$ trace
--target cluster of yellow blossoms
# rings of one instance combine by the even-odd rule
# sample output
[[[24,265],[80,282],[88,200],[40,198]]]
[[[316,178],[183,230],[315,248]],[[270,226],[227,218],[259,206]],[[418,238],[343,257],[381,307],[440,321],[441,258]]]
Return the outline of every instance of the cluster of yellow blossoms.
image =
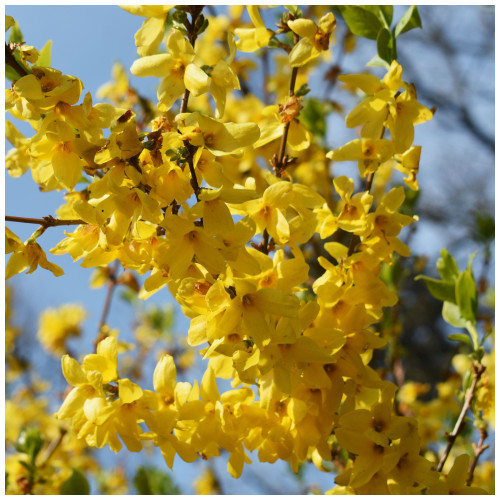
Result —
[[[239,77],[252,62],[235,59],[236,51],[251,52],[268,45],[276,35],[265,27],[256,7],[248,7],[253,26],[235,29],[227,17],[209,17],[204,39],[196,41],[201,9],[192,8],[185,30],[172,28],[166,40],[166,52],[157,54],[169,8],[161,6],[127,6],[127,11],[147,18],[135,38],[140,56],[130,68],[134,76],[158,78],[158,104],[150,123],[139,122],[123,93],[129,88],[124,73],[115,69],[116,81],[102,90],[116,105],[95,103],[88,92],[79,103],[83,86],[79,79],[48,67],[37,67],[35,54],[28,71],[6,91],[6,108],[15,118],[30,122],[37,134],[27,139],[8,121],[6,136],[15,147],[7,154],[7,168],[14,177],[29,170],[42,191],[66,190],[66,204],[58,211],[61,219],[78,219],[82,222],[50,251],[53,255],[69,254],[84,267],[103,267],[117,259],[124,268],[147,276],[138,296],[145,299],[166,286],[191,322],[187,342],[198,347],[208,366],[200,384],[177,381],[173,356],[163,354],[154,371],[153,391],[119,376],[116,337],[107,337],[80,363],[65,354],[62,360],[63,374],[73,388],[57,413],[58,419],[71,419],[73,432],[90,446],[140,451],[148,440],[160,449],[170,468],[177,454],[187,463],[228,453],[228,471],[237,478],[254,450],[262,462],[288,461],[295,471],[303,461],[312,461],[322,470],[330,470],[341,446],[349,456],[330,493],[410,494],[415,493],[474,493],[482,490],[464,485],[468,458],[460,455],[447,477],[433,470],[434,463],[421,455],[417,419],[394,413],[395,387],[369,366],[373,351],[386,343],[372,326],[381,320],[383,308],[395,305],[398,297],[380,278],[383,263],[390,264],[394,253],[407,257],[411,251],[399,238],[401,230],[418,219],[399,212],[405,199],[404,187],[393,188],[380,197],[369,192],[378,169],[402,170],[407,186],[416,191],[420,146],[413,146],[414,126],[431,119],[433,112],[418,102],[414,86],[403,81],[401,66],[395,60],[382,79],[367,74],[342,76],[338,79],[366,95],[347,117],[347,127],[360,127],[361,137],[327,153],[314,143],[312,135],[299,120],[300,98],[284,95],[281,105],[266,105],[250,94],[236,100],[231,91],[241,86]],[[336,20],[330,11],[317,21],[289,18],[288,27],[295,39],[288,58],[290,75],[326,53]],[[23,243],[10,231],[6,232],[13,255],[8,265],[8,277],[38,264],[60,274],[35,241]],[[356,160],[367,189],[356,193],[354,180],[338,175],[318,192],[313,186],[328,176],[328,160]],[[273,174],[260,166],[277,153],[284,133],[289,153],[299,159],[287,172],[281,163]],[[322,272],[315,279],[309,270],[307,245],[314,239],[323,241],[324,254],[317,259]],[[219,393],[216,378],[230,380],[233,389]],[[336,237],[347,232],[352,236],[345,245]],[[180,112],[174,115],[171,109],[182,98]]]

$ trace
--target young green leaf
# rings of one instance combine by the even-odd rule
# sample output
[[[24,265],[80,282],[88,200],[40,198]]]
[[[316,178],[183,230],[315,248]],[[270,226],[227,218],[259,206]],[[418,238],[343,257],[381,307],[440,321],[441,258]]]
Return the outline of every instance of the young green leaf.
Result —
[[[372,13],[377,16],[380,20],[383,26],[389,29],[392,21],[393,15],[393,5],[360,5],[358,6]]]
[[[442,314],[444,320],[451,325],[457,328],[466,328],[466,320],[463,319],[460,314],[460,311],[457,305],[450,302],[445,301],[443,305]]]
[[[419,275],[415,277],[415,280],[423,279],[430,293],[437,299],[442,301],[446,301],[456,303],[455,290],[455,283],[451,282],[434,279],[423,275]]]
[[[421,21],[417,7],[418,6],[411,6],[405,13],[402,17],[398,22],[394,29],[394,37],[397,38],[401,34],[418,27],[422,27]]]
[[[341,14],[352,33],[359,36],[375,40],[381,28],[383,27],[381,22],[378,17],[371,12],[359,6],[354,6],[345,6],[339,7]]]
[[[456,298],[456,302],[460,310],[460,314],[464,319],[474,323],[476,322],[477,310],[478,305],[477,300],[477,289],[472,274],[469,270],[466,270],[461,272],[456,282],[455,288]]]
[[[51,51],[52,41],[48,40],[42,49],[40,50],[38,59],[36,63],[36,66],[43,67],[50,67],[51,63]]]
[[[8,80],[12,82],[17,80],[22,77],[10,66],[6,64],[5,67],[5,76]]]
[[[452,334],[448,335],[448,339],[464,343],[468,345],[472,348],[473,348],[472,342],[469,336],[463,333],[455,333],[457,334]]]
[[[90,495],[90,487],[88,482],[85,476],[82,472],[77,469],[73,469],[73,473],[66,481],[61,484],[60,489],[60,495]]]
[[[436,266],[438,271],[443,280],[450,281],[454,281],[458,278],[459,274],[459,269],[457,264],[455,260],[451,254],[449,254],[446,248],[441,250],[441,257],[437,259]]]
[[[377,38],[377,50],[379,57],[389,64],[397,58],[396,50],[395,39],[389,29],[385,28],[379,31]]]
[[[9,39],[9,43],[15,43],[19,44],[23,42],[23,35],[20,29],[18,22],[16,21],[14,25],[12,27],[10,33]]]

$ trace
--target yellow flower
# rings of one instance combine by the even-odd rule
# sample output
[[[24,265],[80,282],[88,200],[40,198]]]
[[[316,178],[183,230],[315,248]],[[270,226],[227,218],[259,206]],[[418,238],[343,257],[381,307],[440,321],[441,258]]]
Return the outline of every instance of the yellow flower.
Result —
[[[195,112],[189,115],[184,124],[180,126],[180,131],[184,134],[184,138],[188,140],[195,146],[202,146],[216,156],[222,156],[236,152],[246,147],[253,145],[258,139],[260,135],[260,130],[257,124],[253,123],[223,123],[204,115]],[[197,123],[199,127],[194,127],[192,123]]]
[[[85,311],[80,305],[66,304],[57,309],[47,309],[40,315],[39,322],[38,337],[43,346],[48,350],[55,355],[64,355],[66,342],[70,336],[79,336],[81,333],[81,323],[84,319],[86,315]]]
[[[255,27],[253,28],[237,28],[233,31],[239,39],[236,43],[237,49],[242,52],[253,52],[263,47],[266,47],[272,35],[271,31],[267,30],[258,10],[258,6],[251,5],[246,8]]]
[[[60,276],[65,273],[60,267],[48,261],[45,253],[38,243],[30,238],[24,245],[17,236],[10,230],[6,227],[5,231],[6,239],[6,253],[14,252],[9,259],[6,266],[5,277],[6,280],[17,274],[22,272],[28,268],[27,274],[31,274],[36,270],[38,266],[51,271],[56,276]]]
[[[143,23],[141,27],[135,34],[135,41],[139,55],[144,56],[154,54],[158,48],[164,35],[166,18],[173,6],[159,5],[120,5],[121,8],[132,14],[148,18]]]
[[[353,161],[358,160],[358,168],[361,177],[366,177],[369,173],[374,173],[380,164],[388,160],[394,153],[394,147],[392,141],[385,139],[372,139],[364,138],[354,140],[335,150],[331,151],[326,154],[327,158],[336,161]]]
[[[425,493],[429,495],[463,495],[488,494],[488,492],[482,488],[469,486],[466,485],[466,480],[468,476],[468,470],[470,459],[469,455],[463,454],[456,458],[450,470],[446,476],[442,475],[439,479],[439,481],[431,485]]]
[[[173,30],[167,41],[168,53],[164,54],[147,55],[135,61],[130,69],[135,76],[144,77],[152,76],[162,78],[156,94],[160,102],[159,109],[166,112],[172,107],[176,100],[182,96],[187,88],[195,97],[208,91],[209,77],[195,62],[195,53],[192,46],[179,31]]]
[[[33,67],[31,74],[22,77],[13,84],[13,91],[19,96],[29,101],[30,103],[37,111],[45,113],[54,108],[55,105],[61,102],[71,105],[76,104],[80,96],[83,86],[79,79],[68,75],[63,75],[60,71],[46,67]]]
[[[407,89],[396,98],[395,106],[390,106],[390,112],[387,123],[397,153],[404,153],[412,145],[414,138],[414,125],[421,124],[433,118],[433,112],[417,101],[416,89],[413,84],[410,84]]]
[[[336,21],[332,12],[329,12],[320,19],[318,27],[312,20],[302,18],[290,21],[288,23],[289,28],[295,33],[301,37],[299,41],[293,48],[289,55],[289,59],[291,67],[298,67],[303,65],[319,56],[321,52],[329,49],[329,39],[336,25]]]
[[[389,109],[396,106],[394,97],[397,91],[403,86],[402,77],[402,68],[394,59],[389,70],[382,80],[371,74],[357,74],[339,75],[339,80],[350,86],[358,87],[368,96],[359,103],[346,117],[346,126],[352,128],[363,125],[361,133],[362,137],[380,138],[384,123],[389,114]]]

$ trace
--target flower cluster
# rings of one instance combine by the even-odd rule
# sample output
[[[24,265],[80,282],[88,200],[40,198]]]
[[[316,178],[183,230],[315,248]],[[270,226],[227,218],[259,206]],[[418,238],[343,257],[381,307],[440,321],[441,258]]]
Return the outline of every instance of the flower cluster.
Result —
[[[254,450],[261,462],[289,461],[294,471],[306,460],[325,470],[333,467],[340,446],[348,455],[331,493],[392,494],[480,492],[461,481],[468,457],[458,456],[447,477],[435,470],[435,463],[419,453],[426,439],[419,435],[419,417],[426,405],[414,409],[413,416],[395,414],[396,387],[370,366],[373,352],[387,343],[376,329],[385,308],[395,306],[399,297],[381,277],[383,267],[391,265],[395,256],[408,257],[411,251],[401,239],[402,230],[419,219],[402,212],[406,192],[403,186],[388,188],[381,194],[370,191],[377,172],[400,170],[409,189],[416,190],[421,146],[413,145],[415,126],[431,119],[433,112],[418,101],[414,85],[403,81],[403,67],[394,60],[382,79],[368,74],[339,76],[339,80],[365,94],[346,119],[347,128],[359,127],[360,137],[329,152],[319,146],[301,116],[302,100],[293,87],[281,103],[270,105],[249,94],[236,98],[233,91],[241,89],[249,62],[235,58],[237,51],[250,52],[278,45],[278,33],[267,29],[256,6],[247,7],[253,26],[234,28],[229,18],[202,16],[202,7],[126,6],[127,11],[147,18],[135,37],[139,55],[129,71],[136,77],[156,77],[158,105],[145,109],[121,68],[115,67],[115,82],[100,90],[113,104],[95,104],[79,79],[37,64],[37,51],[23,51],[26,71],[6,92],[6,108],[14,118],[30,122],[36,133],[27,139],[8,121],[6,135],[15,148],[8,153],[7,169],[15,177],[29,170],[42,191],[65,190],[65,203],[59,210],[62,219],[80,221],[50,252],[55,255],[68,254],[86,268],[104,269],[115,260],[125,269],[146,277],[137,295],[144,300],[166,287],[191,321],[186,341],[209,362],[201,383],[178,381],[174,357],[165,353],[157,362],[151,391],[119,375],[117,339],[106,336],[81,363],[66,354],[62,359],[63,374],[71,388],[56,416],[71,421],[72,433],[89,446],[141,452],[146,442],[159,447],[169,468],[177,455],[187,463],[228,453],[228,473],[238,478]],[[293,38],[285,63],[293,81],[327,52],[336,23],[333,13],[323,11],[317,23],[291,11],[280,29]],[[7,277],[40,265],[59,275],[63,270],[49,262],[34,237],[24,244],[7,229],[8,249],[14,252],[7,266]],[[75,310],[69,325],[62,310],[57,316],[44,316],[40,332],[42,342],[58,353],[68,335],[76,332],[81,315]],[[366,188],[356,192],[356,181],[344,175],[330,177],[329,161],[356,161]],[[480,403],[489,412],[492,394],[485,383]],[[310,257],[310,243],[319,243],[324,251],[315,260]],[[231,381],[232,389],[219,393],[217,378]],[[161,52],[165,20],[173,19]],[[275,173],[259,166],[270,161]]]

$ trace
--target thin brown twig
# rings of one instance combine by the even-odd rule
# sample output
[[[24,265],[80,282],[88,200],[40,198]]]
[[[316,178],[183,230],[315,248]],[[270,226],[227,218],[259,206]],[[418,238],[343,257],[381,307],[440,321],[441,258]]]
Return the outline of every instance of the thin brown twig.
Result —
[[[285,125],[280,145],[277,161],[275,167],[275,174],[277,177],[281,177],[281,173],[286,166],[285,155],[286,146],[288,133],[292,121],[288,121]],[[292,70],[289,89],[289,97],[293,97],[295,94],[295,87],[298,71],[298,67],[294,67]],[[294,44],[297,44],[299,40],[299,36],[294,33]]]
[[[193,161],[194,153],[197,150],[186,140],[183,145],[189,150],[187,161],[191,176],[191,184],[197,201],[199,201],[200,186],[199,186]],[[203,6],[190,6],[188,11],[191,13],[191,22],[187,21],[186,26],[189,41],[194,48],[197,37],[196,20],[203,10]],[[183,95],[180,108],[180,114],[187,113],[190,91],[186,88]]]
[[[68,431],[62,428],[60,430],[59,436],[49,443],[49,444],[45,451],[45,455],[43,459],[38,468],[42,468],[46,466],[51,458],[53,456],[57,449],[61,444],[64,438]]]
[[[21,77],[25,76],[29,74],[28,70],[21,65],[15,58],[12,47],[7,43],[5,43],[5,63],[15,70]]]
[[[439,473],[442,470],[457,437],[460,433],[462,429],[466,415],[471,406],[472,401],[474,397],[476,388],[481,376],[485,369],[485,366],[478,362],[474,362],[473,365],[474,377],[471,386],[466,392],[465,400],[462,409],[452,433],[446,433],[446,437],[448,442],[447,446],[442,456],[436,469]]]
[[[467,486],[471,486],[473,481],[474,471],[477,465],[479,458],[484,451],[489,448],[489,445],[484,445],[484,442],[488,435],[486,428],[482,427],[481,426],[480,430],[480,438],[478,444],[473,443],[472,445],[474,450],[474,458],[469,467],[468,473],[468,477],[466,482]]]
[[[14,216],[10,216],[6,215],[4,220],[11,222],[27,223],[34,224],[39,224],[45,228],[57,226],[70,225],[77,225],[86,224],[88,223],[80,219],[56,219],[50,215],[42,218],[30,218]]]
[[[116,260],[111,270],[108,266],[109,271],[108,280],[108,284],[106,296],[103,309],[98,327],[97,335],[94,343],[96,347],[98,343],[106,338],[107,334],[103,334],[102,330],[105,325],[107,321],[107,317],[109,313],[113,292],[115,288],[118,283],[117,276],[119,264],[119,260]]]

